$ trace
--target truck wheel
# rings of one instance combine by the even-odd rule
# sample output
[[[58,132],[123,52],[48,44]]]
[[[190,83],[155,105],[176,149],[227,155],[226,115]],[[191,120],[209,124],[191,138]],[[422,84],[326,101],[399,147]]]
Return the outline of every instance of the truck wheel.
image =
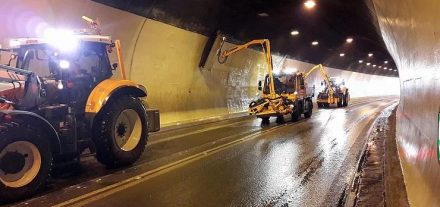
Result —
[[[285,123],[284,116],[283,115],[279,115],[278,117],[277,115],[276,123],[281,124]]]
[[[349,97],[348,99],[349,95],[348,94],[344,96],[343,105],[344,107],[348,106],[348,101]]]
[[[292,121],[297,121],[299,120],[301,116],[302,108],[300,104],[299,102],[298,104],[298,100],[296,104],[295,103],[295,108],[293,109],[295,109],[292,113],[291,115],[292,119]]]
[[[291,117],[292,115],[292,121],[298,121],[300,119],[301,115],[300,111],[298,110],[297,110],[293,112],[292,113]]]
[[[304,117],[306,118],[310,118],[312,114],[313,108],[313,102],[309,99],[307,100],[306,101],[306,111],[304,113]]]
[[[339,98],[337,103],[337,107],[342,107],[343,105],[343,99],[341,98]]]
[[[44,186],[49,176],[52,165],[52,155],[49,141],[29,127],[4,127],[0,126],[0,156],[0,202],[9,202],[30,197]]]
[[[139,159],[145,149],[145,146],[147,142],[148,134],[147,117],[145,109],[141,102],[138,98],[130,96],[123,96],[111,100],[96,117],[94,127],[94,134],[93,138],[96,148],[97,160],[108,167],[112,168],[130,165]]]
[[[264,125],[268,125],[270,123],[269,119],[271,118],[269,117],[263,117],[261,118],[262,120],[262,124]]]

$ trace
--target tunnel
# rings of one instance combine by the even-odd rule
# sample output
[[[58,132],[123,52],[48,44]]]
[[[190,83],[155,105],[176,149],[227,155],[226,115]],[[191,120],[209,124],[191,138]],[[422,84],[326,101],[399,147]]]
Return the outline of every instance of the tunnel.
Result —
[[[440,27],[436,25],[440,3],[434,0],[254,0],[136,0],[2,0],[0,18],[3,26],[0,32],[0,140],[0,192],[0,204],[15,206],[336,206],[440,206],[440,202],[436,195],[440,182],[435,173],[440,172],[440,100],[437,96],[438,34]],[[57,48],[77,39],[81,39],[73,52]],[[58,40],[51,43],[49,36]]]

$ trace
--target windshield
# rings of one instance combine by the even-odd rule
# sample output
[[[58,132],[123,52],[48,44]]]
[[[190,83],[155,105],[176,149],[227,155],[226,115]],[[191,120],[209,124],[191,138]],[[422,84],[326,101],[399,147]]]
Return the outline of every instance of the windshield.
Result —
[[[275,93],[279,94],[284,93],[294,93],[296,90],[296,75],[277,75],[279,76],[274,76],[274,81]],[[269,77],[267,74],[265,80],[264,89],[263,91],[265,94],[269,94]]]
[[[61,54],[51,47],[47,45],[36,45],[24,47],[20,50],[21,60],[18,66],[23,69],[33,71],[40,77],[62,79],[61,73],[77,75],[82,74],[92,76],[99,80],[107,78],[112,75],[110,64],[107,57],[106,45],[98,43],[88,42],[83,42],[76,52]]]

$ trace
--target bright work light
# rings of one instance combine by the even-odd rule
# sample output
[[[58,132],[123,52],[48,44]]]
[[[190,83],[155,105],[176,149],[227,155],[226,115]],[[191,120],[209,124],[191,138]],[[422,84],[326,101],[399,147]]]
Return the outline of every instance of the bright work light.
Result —
[[[70,62],[66,60],[60,60],[59,63],[59,67],[62,69],[68,69],[70,66]]]
[[[59,29],[48,29],[47,31],[46,29],[44,36],[47,42],[61,51],[66,52],[70,52],[76,49],[79,43],[79,41],[71,30]]]

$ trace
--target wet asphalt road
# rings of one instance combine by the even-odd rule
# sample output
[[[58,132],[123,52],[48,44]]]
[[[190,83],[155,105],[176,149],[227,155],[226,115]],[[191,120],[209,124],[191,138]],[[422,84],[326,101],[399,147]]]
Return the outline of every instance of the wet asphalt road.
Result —
[[[310,119],[291,122],[287,115],[285,124],[276,124],[274,119],[269,126],[261,126],[261,121],[253,118],[241,118],[162,132],[151,136],[144,156],[135,166],[124,169],[109,171],[91,159],[86,159],[83,163],[83,172],[78,175],[54,179],[50,188],[37,197],[15,205],[22,206],[68,206],[72,205],[85,206],[336,206],[347,184],[353,176],[360,151],[365,143],[366,136],[377,115],[385,108],[397,102],[397,98],[389,97],[354,99],[347,108],[315,110]]]

